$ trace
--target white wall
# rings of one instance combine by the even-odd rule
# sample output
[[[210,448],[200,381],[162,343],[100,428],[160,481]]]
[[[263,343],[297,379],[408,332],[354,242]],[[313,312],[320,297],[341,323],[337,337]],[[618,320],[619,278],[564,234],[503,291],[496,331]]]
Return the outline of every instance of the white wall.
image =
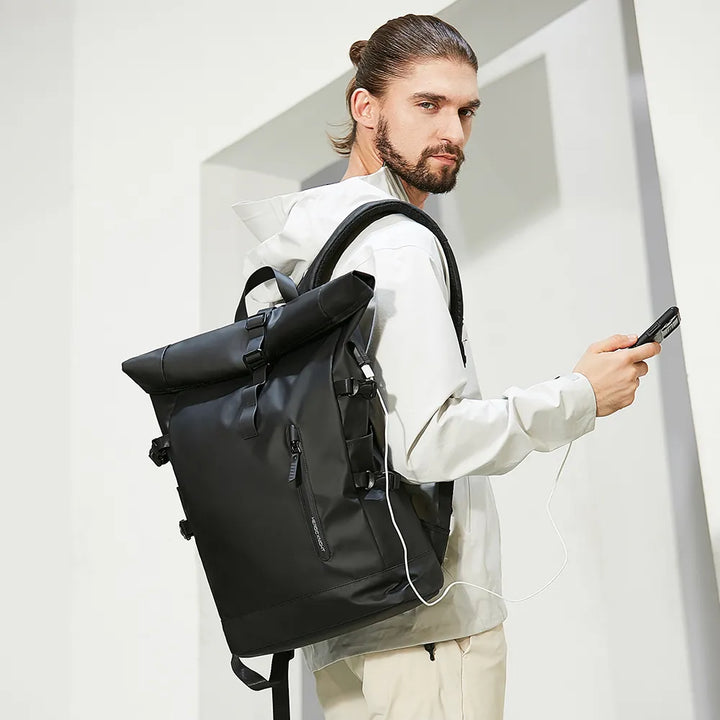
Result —
[[[680,7],[666,0],[635,0],[638,30],[665,216],[666,228],[678,302],[683,318],[683,336],[692,404],[717,573],[720,578],[720,447],[717,442],[720,426],[717,409],[720,404],[720,375],[717,371],[720,341],[713,329],[720,325],[720,286],[716,280],[720,263],[720,218],[716,209],[720,192],[720,70],[720,4],[711,0],[689,0]]]
[[[104,718],[200,717],[198,613],[204,586],[198,580],[194,546],[181,540],[176,528],[180,513],[170,468],[156,469],[145,455],[157,428],[147,396],[119,371],[123,359],[197,332],[200,326],[201,234],[201,163],[322,87],[348,69],[347,48],[390,17],[408,12],[437,12],[438,3],[366,2],[351,24],[331,0],[314,1],[312,14],[302,4],[288,4],[278,20],[274,6],[215,0],[203,3],[78,0],[74,2],[0,2],[0,77],[2,84],[2,307],[7,339],[2,360],[7,379],[3,417],[5,513],[2,532],[5,573],[17,592],[3,595],[2,714],[14,718]],[[673,199],[668,227],[686,335],[700,312],[719,306],[695,297],[693,275],[711,265],[706,241],[688,220],[710,204],[679,210],[686,173],[695,178],[700,166],[706,186],[716,180],[707,145],[692,154],[697,163],[688,169],[683,152],[697,136],[718,143],[715,125],[673,121],[667,96],[691,85],[689,103],[710,102],[699,79],[714,47],[708,19],[717,22],[717,11],[682,27],[684,43],[660,58],[678,18],[664,0],[662,14],[640,13],[641,38],[657,69],[650,87],[651,108],[667,118],[665,127],[655,126],[665,199]],[[696,421],[706,477],[716,423],[702,392],[711,387],[706,337],[697,329],[687,346]],[[621,704],[637,690],[620,677],[618,627],[597,625],[595,665],[606,690],[613,672],[614,696],[600,701]],[[636,610],[665,629],[664,603],[676,602],[673,568],[654,565],[661,600],[635,598]],[[579,587],[577,574],[554,592],[573,591],[593,601],[556,625],[565,647],[579,629],[590,632],[580,610],[598,613],[598,598]],[[599,551],[584,535],[601,543],[597,562],[611,563],[619,548],[599,540],[597,524],[569,529],[583,560]],[[681,650],[679,666],[668,656],[638,683],[676,668],[675,692],[662,712],[686,703],[687,667]],[[648,320],[643,306],[626,315],[619,306],[606,332],[621,322],[634,331]],[[259,717],[260,705],[240,691],[227,716]],[[589,485],[575,483],[572,499],[591,516],[597,499]],[[513,704],[543,691],[515,671]],[[663,513],[651,517],[652,538],[668,544],[671,520]],[[590,717],[582,684],[564,703],[577,716]],[[632,425],[630,412],[607,429],[606,442]],[[593,459],[589,453],[576,453],[566,481]],[[676,624],[670,641],[682,645],[682,624]],[[658,391],[649,377],[642,389],[649,398]],[[557,345],[573,351],[571,338],[560,337]],[[632,567],[626,569],[631,587],[639,586]],[[557,508],[572,522],[570,504]],[[711,215],[702,215],[704,227],[714,227]],[[672,75],[671,59],[680,64],[680,75]]]
[[[72,318],[72,238],[73,69],[71,9],[70,1],[0,4],[0,315],[2,319],[0,445],[2,449],[0,547],[2,586],[0,601],[0,715],[18,720],[69,719],[71,556],[69,409]]]

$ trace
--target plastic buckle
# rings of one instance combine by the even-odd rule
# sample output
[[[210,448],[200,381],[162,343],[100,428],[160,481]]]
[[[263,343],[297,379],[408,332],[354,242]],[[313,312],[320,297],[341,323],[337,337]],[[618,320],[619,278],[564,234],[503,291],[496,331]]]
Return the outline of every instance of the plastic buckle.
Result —
[[[189,541],[194,535],[191,528],[188,519],[184,519],[179,521],[180,534],[184,539]]]
[[[359,381],[353,378],[353,395],[359,395],[366,399],[371,399],[375,397],[377,393],[377,385],[374,379],[363,379]]]
[[[375,397],[377,393],[377,383],[372,379],[350,377],[335,383],[336,394],[353,397],[358,395],[366,399],[370,399]]]
[[[365,471],[364,474],[367,483],[363,487],[364,489],[369,490],[373,489],[375,487],[376,479],[375,473],[371,471]]]
[[[401,482],[399,477],[397,473],[390,471],[389,474],[389,490],[399,490]],[[379,473],[383,480],[385,479],[385,472],[381,470]]]
[[[268,310],[261,310],[256,314],[248,318],[247,319],[245,325],[246,329],[249,330],[265,326],[267,322],[269,314],[270,314]]]
[[[151,444],[151,448],[149,452],[149,456],[157,466],[161,466],[169,461],[169,457],[168,450],[170,446],[170,440],[168,435],[163,435],[163,436],[153,439]]]
[[[260,367],[267,364],[267,359],[262,348],[258,348],[245,354],[243,357],[243,361],[250,371],[254,371]]]
[[[354,481],[357,489],[368,490],[372,490],[380,483],[384,484],[385,478],[385,470],[373,471],[369,471],[356,472]],[[397,490],[400,486],[399,476],[394,472],[390,470],[389,475],[389,490]]]

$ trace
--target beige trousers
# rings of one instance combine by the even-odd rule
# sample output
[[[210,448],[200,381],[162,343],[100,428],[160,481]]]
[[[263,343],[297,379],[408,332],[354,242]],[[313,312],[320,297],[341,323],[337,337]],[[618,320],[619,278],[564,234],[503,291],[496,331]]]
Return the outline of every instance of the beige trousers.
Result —
[[[327,720],[502,720],[504,704],[506,657],[506,646],[503,625],[466,638],[436,643],[433,662],[424,646],[366,654],[336,662],[314,673],[318,697]]]

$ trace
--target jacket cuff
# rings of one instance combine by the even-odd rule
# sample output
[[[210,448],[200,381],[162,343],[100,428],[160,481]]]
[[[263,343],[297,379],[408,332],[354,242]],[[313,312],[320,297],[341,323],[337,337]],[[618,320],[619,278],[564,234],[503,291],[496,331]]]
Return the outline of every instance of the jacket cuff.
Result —
[[[597,409],[594,389],[586,376],[578,372],[574,372],[568,375],[557,377],[555,382],[559,383],[563,396],[568,398],[569,404],[572,409],[572,416],[576,418],[577,438],[593,430],[595,426]]]

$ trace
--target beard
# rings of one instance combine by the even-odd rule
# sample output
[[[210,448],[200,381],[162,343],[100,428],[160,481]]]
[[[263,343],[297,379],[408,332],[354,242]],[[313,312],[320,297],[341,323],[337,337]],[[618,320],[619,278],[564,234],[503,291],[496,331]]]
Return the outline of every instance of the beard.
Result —
[[[465,158],[462,149],[452,144],[427,148],[421,153],[420,157],[416,163],[410,163],[398,152],[389,139],[388,124],[384,117],[380,116],[377,127],[375,142],[377,152],[389,169],[409,184],[421,191],[436,194],[447,193],[455,187],[458,172]],[[456,161],[454,165],[441,165],[434,170],[431,166],[431,156],[441,154],[451,154],[456,156]]]

